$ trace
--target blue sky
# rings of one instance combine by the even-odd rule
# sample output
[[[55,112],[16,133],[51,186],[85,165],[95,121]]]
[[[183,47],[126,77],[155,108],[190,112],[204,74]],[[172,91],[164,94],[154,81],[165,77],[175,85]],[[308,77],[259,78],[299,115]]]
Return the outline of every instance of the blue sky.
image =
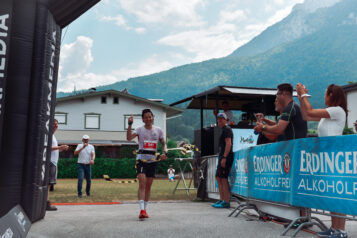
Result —
[[[103,0],[63,30],[62,37],[58,91],[72,91],[75,85],[77,90],[113,83],[133,77],[146,75],[169,69],[176,66],[227,56],[236,49],[249,41],[271,25],[281,20],[289,14],[295,4],[304,2],[303,0],[161,0]]]

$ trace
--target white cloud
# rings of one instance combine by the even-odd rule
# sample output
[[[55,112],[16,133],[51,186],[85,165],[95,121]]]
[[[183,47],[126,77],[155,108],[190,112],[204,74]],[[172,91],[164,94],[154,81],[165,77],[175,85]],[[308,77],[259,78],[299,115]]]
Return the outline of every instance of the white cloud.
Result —
[[[195,30],[194,29],[171,34],[164,37],[158,40],[159,44],[167,45],[181,48],[188,52],[196,55],[193,61],[197,62],[214,58],[223,57],[231,53],[239,47],[246,43],[270,26],[280,21],[290,13],[293,7],[293,4],[277,11],[268,20],[264,19],[264,22],[260,22],[256,19],[250,19],[250,11],[243,11],[242,9],[222,10],[220,12],[220,17],[216,24],[212,26]],[[274,3],[280,5],[282,1],[276,0]]]
[[[162,24],[168,24],[178,26],[192,27],[193,26],[202,26],[204,23],[201,16],[196,12],[196,8],[200,6],[204,6],[204,0],[182,0],[178,1],[166,0],[154,0],[150,1],[144,0],[118,0],[121,6],[127,13],[132,14],[136,16],[139,22],[147,24],[157,23]]]
[[[142,34],[146,33],[147,29],[143,27],[140,27],[134,28],[128,25],[123,15],[118,15],[114,17],[110,16],[101,17],[100,20],[103,21],[108,21],[115,22],[116,25],[120,27],[122,27],[127,30],[133,30],[138,34]]]
[[[247,18],[246,14],[243,10],[237,9],[239,10],[231,11],[221,11],[220,14],[221,18],[220,21],[225,22],[233,21],[237,21],[246,20]]]
[[[59,76],[58,91],[72,91],[75,85],[77,90],[86,89],[100,85],[104,85],[114,83],[118,81],[126,80],[132,77],[142,76],[170,69],[174,66],[169,61],[161,60],[159,56],[154,55],[138,63],[131,63],[117,70],[114,70],[107,74],[97,74],[90,72],[88,72],[91,64],[94,61],[91,53],[93,42],[89,37],[79,36],[75,42],[63,46],[61,51],[60,68]]]
[[[117,15],[116,17],[108,16],[102,17],[101,20],[104,21],[114,21],[116,25],[121,26],[127,27],[127,24],[123,16],[121,15]]]
[[[147,51],[136,63],[118,64],[118,69],[106,69],[108,73],[104,74],[93,73],[96,66],[90,66],[93,61],[92,52],[93,40],[87,37],[78,37],[75,42],[63,46],[61,54],[59,85],[59,90],[71,91],[75,83],[78,89],[87,88],[112,83],[130,78],[154,73],[169,69],[180,64],[195,62],[226,56],[253,38],[269,26],[281,20],[291,12],[292,5],[303,0],[273,0],[270,5],[265,5],[266,1],[260,0],[253,1],[239,0],[217,0],[210,2],[206,0],[182,0],[178,1],[168,0],[104,0],[103,8],[107,6],[111,8],[97,14],[97,18],[103,22],[110,22],[126,30],[142,34],[135,39],[131,33],[129,37],[122,36],[123,44],[130,44],[134,39],[137,44],[145,44]],[[168,48],[167,46],[175,47],[174,53],[162,52]],[[152,42],[160,44],[152,47]],[[102,39],[101,45],[105,44]]]
[[[139,28],[135,28],[135,32],[139,34],[143,34],[148,30],[146,28],[140,27]]]
[[[173,67],[173,66],[170,62],[163,60],[162,61],[158,55],[154,55],[138,63],[131,63],[127,65],[126,66],[112,72],[118,79],[118,81],[120,81],[128,79],[128,78],[142,76],[151,74],[167,70]]]
[[[246,13],[241,9],[231,11],[225,10],[220,11],[220,18],[216,24],[210,27],[197,30],[184,31],[166,36],[158,40],[158,43],[175,47],[179,47],[190,53],[192,53],[196,55],[193,60],[195,63],[213,58],[217,58],[225,56],[231,53],[240,46],[247,42],[248,40],[237,35],[238,29],[237,25],[242,21],[247,19]]]
[[[60,56],[60,70],[59,74],[62,76],[69,74],[73,74],[82,73],[86,71],[89,67],[93,60],[91,49],[93,45],[93,41],[91,38],[83,36],[78,36],[76,41],[72,43],[63,45]]]
[[[273,2],[277,5],[283,5],[284,4],[284,0],[274,0]]]
[[[219,32],[219,29],[215,28],[212,28],[207,30],[191,31],[182,32],[180,33],[167,36],[159,40],[158,43],[172,46],[179,47],[184,49],[188,52],[193,53],[196,55],[193,61],[198,62],[209,59],[214,58],[225,56],[229,54],[239,46],[246,42],[241,42],[236,39],[232,32]],[[223,26],[222,24],[222,28],[229,28],[229,26]]]

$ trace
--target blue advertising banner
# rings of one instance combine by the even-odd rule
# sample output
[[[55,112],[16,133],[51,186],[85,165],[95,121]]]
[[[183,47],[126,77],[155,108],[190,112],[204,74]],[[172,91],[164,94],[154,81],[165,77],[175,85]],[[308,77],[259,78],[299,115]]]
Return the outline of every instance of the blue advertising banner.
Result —
[[[315,138],[307,138],[252,147],[235,152],[235,159],[230,176],[231,188],[231,192],[247,197],[292,205],[292,206],[314,208],[352,215],[357,215],[357,135]]]
[[[234,154],[234,161],[232,166],[231,173],[229,179],[229,183],[231,186],[231,192],[242,196],[247,197],[248,195],[248,164],[249,150],[247,149],[243,149],[245,150],[240,150],[235,153]]]
[[[277,143],[274,143],[268,146],[263,145],[252,148],[250,152],[250,157],[248,165],[249,169],[249,197],[253,197],[259,199],[273,201],[287,204],[291,203],[291,186],[292,182],[291,159],[291,155],[294,150],[294,144],[287,142],[281,142]]]
[[[353,215],[357,215],[357,135],[351,135],[349,136],[325,137],[319,138],[298,140],[295,144],[294,179],[294,190],[293,205],[321,209]]]

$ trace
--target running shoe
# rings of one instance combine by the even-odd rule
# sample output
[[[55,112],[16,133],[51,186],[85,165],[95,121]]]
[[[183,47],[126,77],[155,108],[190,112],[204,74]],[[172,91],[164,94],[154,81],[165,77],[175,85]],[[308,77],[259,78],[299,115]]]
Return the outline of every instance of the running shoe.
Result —
[[[347,232],[337,229],[334,233],[328,236],[328,238],[348,238]]]
[[[215,207],[221,203],[223,202],[220,200],[219,199],[216,203],[212,204],[212,207]]]
[[[215,206],[217,208],[230,208],[230,203],[228,203],[224,201],[223,202]]]
[[[321,237],[327,237],[335,233],[335,231],[331,226],[329,229],[324,231],[318,232],[317,233],[318,236]]]
[[[139,217],[140,219],[145,218],[149,218],[148,213],[147,215],[146,210],[141,210],[140,213]]]

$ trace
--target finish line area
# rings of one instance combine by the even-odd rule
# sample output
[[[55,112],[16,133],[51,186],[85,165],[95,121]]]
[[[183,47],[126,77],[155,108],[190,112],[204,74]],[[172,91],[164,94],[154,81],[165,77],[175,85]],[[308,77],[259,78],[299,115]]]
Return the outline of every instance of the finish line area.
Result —
[[[256,215],[248,215],[244,213],[238,217],[228,217],[228,214],[234,209],[216,209],[211,207],[211,203],[207,202],[167,201],[151,202],[148,211],[150,218],[140,222],[137,216],[138,204],[130,201],[116,205],[106,205],[58,206],[58,211],[46,214],[45,218],[33,224],[27,237],[35,238],[44,237],[94,237],[123,237],[127,238],[134,237],[153,237],[157,238],[178,237],[252,237],[257,238],[282,237],[280,232],[284,229],[283,225],[272,222],[261,222]],[[346,227],[350,234],[357,234],[357,226],[355,222],[347,221]],[[299,232],[298,237],[318,237],[308,232]],[[328,226],[331,218],[326,216],[319,216]],[[316,232],[318,228],[313,227]],[[232,205],[237,205],[233,201]]]

